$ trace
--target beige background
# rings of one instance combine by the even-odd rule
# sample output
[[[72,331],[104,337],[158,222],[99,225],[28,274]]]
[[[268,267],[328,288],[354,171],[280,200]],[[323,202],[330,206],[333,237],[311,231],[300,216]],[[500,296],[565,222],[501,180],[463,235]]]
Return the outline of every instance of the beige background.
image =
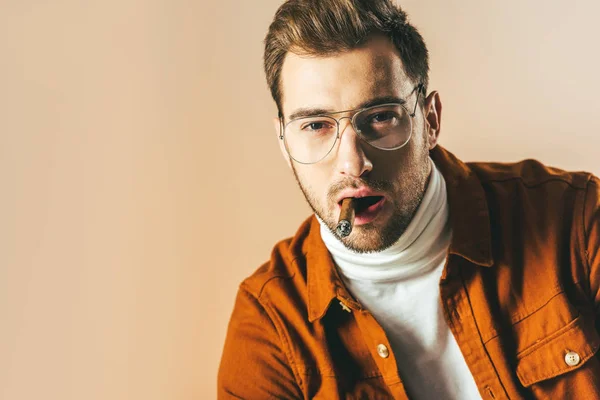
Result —
[[[265,261],[274,242],[293,233],[309,211],[280,155],[270,123],[274,112],[261,68],[262,39],[280,0],[216,1],[149,0],[59,1],[1,0],[0,9],[0,399],[214,399],[216,372],[237,284]],[[599,172],[600,90],[598,45],[600,4],[597,0],[551,1],[410,0],[403,3],[427,41],[431,54],[431,89],[439,89],[445,106],[441,143],[465,160],[515,160],[531,157],[563,168]]]

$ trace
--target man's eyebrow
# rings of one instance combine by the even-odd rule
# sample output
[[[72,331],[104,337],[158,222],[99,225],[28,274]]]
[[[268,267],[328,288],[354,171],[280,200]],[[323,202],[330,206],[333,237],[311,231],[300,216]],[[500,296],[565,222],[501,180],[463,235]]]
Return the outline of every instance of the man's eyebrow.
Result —
[[[300,108],[295,111],[289,116],[288,121],[290,121],[299,118],[314,116],[320,115],[329,114],[333,113],[334,111],[330,109],[316,108]]]
[[[320,108],[301,108],[296,110],[289,116],[288,121],[291,121],[298,118],[322,115],[325,115],[339,113],[351,110],[344,110],[338,111],[330,109]],[[396,96],[384,96],[380,97],[377,97],[366,101],[362,103],[356,108],[352,110],[356,110],[389,103],[394,103],[405,104],[406,100]]]
[[[358,109],[361,109],[379,105],[383,104],[394,103],[402,104],[402,105],[406,104],[406,100],[402,98],[395,96],[381,96],[383,97],[378,97],[364,102],[359,105]]]

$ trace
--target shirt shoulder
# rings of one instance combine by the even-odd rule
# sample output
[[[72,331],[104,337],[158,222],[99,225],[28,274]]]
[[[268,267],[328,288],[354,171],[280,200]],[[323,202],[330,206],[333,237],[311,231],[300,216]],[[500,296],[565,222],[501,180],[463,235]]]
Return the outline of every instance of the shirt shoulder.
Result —
[[[494,162],[470,162],[466,163],[473,172],[475,173],[482,184],[490,184],[514,181],[518,181],[526,187],[533,187],[550,183],[562,183],[570,186],[576,189],[586,189],[589,182],[593,177],[592,173],[581,171],[568,171],[558,168],[546,165],[535,159],[528,159],[517,162],[508,163]]]
[[[299,283],[306,282],[306,270],[304,260],[309,244],[310,226],[313,215],[304,221],[299,228],[294,236],[281,240],[274,245],[269,260],[264,263],[242,282],[240,286],[259,299],[264,295],[266,289],[272,287],[279,286],[284,282],[294,280],[296,285]]]

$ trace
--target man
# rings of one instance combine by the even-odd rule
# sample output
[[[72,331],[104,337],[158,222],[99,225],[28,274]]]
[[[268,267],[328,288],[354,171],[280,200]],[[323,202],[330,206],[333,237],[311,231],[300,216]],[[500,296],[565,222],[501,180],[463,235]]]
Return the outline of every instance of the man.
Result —
[[[568,173],[530,160],[514,164],[464,163],[438,145],[443,104],[437,91],[428,92],[428,53],[421,35],[408,23],[404,12],[387,0],[290,0],[280,7],[265,39],[265,72],[280,115],[273,121],[281,150],[315,215],[304,223],[293,238],[277,243],[268,261],[240,285],[219,370],[218,389],[220,398],[476,399],[567,398],[600,399],[600,180],[589,173]],[[354,225],[348,237],[336,231],[342,202],[349,197]]]

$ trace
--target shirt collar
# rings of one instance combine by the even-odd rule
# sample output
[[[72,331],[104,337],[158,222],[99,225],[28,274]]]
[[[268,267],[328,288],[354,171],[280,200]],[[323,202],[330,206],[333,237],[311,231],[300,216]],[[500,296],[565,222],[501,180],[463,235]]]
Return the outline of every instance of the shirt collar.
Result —
[[[321,237],[320,230],[320,225],[314,214],[310,221],[310,226],[306,246],[307,250],[306,257],[307,277],[308,299],[308,316],[310,322],[320,319],[326,312],[330,304],[334,298],[339,298],[353,308],[357,309],[361,306],[354,301],[343,284],[332,258]]]
[[[438,167],[446,181],[452,231],[453,236],[449,250],[449,254],[454,254],[460,256],[477,265],[488,267],[493,266],[491,239],[490,216],[485,192],[478,178],[470,168],[451,153],[438,145],[429,154]]]
[[[448,253],[460,256],[475,264],[486,267],[493,266],[491,243],[490,222],[487,202],[484,190],[476,175],[466,164],[459,160],[451,153],[438,145],[429,154],[442,174],[446,182],[452,231],[452,238]],[[308,316],[310,322],[320,319],[326,312],[335,297],[351,309],[360,310],[361,306],[350,295],[342,282],[331,256],[321,238],[319,222],[314,215],[309,222],[309,231],[304,248],[305,252],[307,269],[308,305]]]

